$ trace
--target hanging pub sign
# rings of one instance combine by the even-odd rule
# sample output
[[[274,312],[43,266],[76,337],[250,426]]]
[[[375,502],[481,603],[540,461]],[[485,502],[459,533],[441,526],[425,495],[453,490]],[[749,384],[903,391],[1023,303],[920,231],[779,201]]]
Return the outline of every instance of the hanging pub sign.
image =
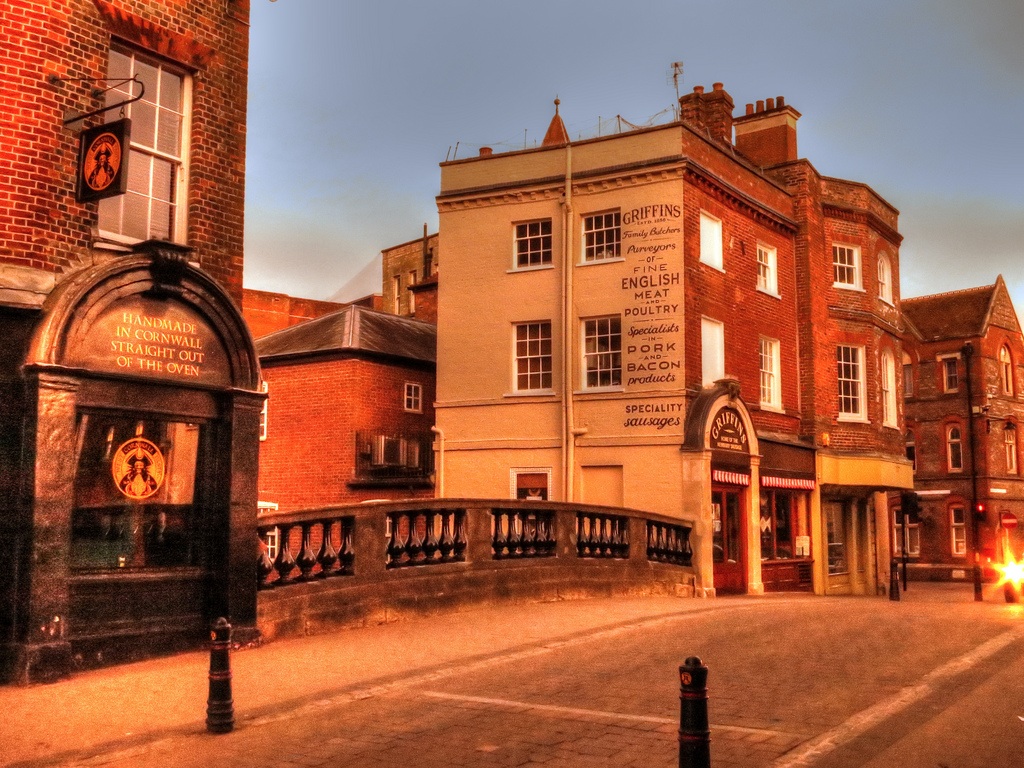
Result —
[[[79,158],[76,187],[76,199],[81,203],[124,194],[127,188],[131,122],[128,118],[84,130],[79,137]]]

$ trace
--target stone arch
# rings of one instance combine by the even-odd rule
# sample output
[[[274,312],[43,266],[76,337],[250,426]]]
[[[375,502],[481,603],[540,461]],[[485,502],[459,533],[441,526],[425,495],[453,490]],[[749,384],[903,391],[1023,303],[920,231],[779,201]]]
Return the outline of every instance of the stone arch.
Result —
[[[683,446],[684,450],[711,450],[711,430],[716,414],[728,407],[737,413],[742,422],[748,446],[747,456],[759,456],[759,447],[756,432],[748,410],[739,393],[739,383],[732,379],[723,379],[715,382],[713,386],[706,388],[695,398],[688,411],[685,427]]]

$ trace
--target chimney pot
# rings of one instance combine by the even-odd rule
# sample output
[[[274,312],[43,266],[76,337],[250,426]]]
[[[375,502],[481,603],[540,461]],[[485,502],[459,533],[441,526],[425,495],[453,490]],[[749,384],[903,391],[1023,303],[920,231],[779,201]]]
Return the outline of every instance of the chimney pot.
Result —
[[[695,85],[693,89],[693,92],[699,94],[703,94],[705,89],[704,90],[704,86],[700,85]]]
[[[759,112],[763,112],[765,107],[764,106],[764,101],[762,100],[757,100],[756,105],[756,111]]]
[[[493,151],[491,147],[483,146],[479,148],[479,157],[488,157],[492,155]]]
[[[772,98],[768,98],[766,101],[766,109],[770,111],[775,109],[775,100]]]
[[[747,103],[746,106],[746,110],[745,114],[750,115],[754,113],[754,105],[751,103]]]
[[[724,86],[722,82],[715,82],[717,83],[713,83],[713,90],[715,91],[719,91],[723,90]]]
[[[781,108],[785,106],[784,97],[782,96],[777,96],[776,99],[776,104],[778,108]]]

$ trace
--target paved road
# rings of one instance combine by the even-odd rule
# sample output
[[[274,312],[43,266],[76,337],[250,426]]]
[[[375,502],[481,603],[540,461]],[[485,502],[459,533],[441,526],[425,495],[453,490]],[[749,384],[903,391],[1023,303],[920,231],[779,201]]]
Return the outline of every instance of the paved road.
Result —
[[[233,733],[215,736],[204,733],[202,709],[188,713],[173,690],[189,687],[194,701],[199,654],[75,677],[71,682],[28,689],[0,689],[0,708],[39,706],[50,692],[67,703],[66,736],[36,733],[0,722],[0,746],[13,745],[11,765],[256,766],[618,766],[677,766],[678,666],[689,655],[699,655],[709,667],[712,765],[766,767],[909,766],[913,768],[1015,768],[1024,761],[1024,613],[992,597],[974,604],[969,587],[912,585],[905,599],[786,597],[673,600],[593,601],[490,609],[267,646],[234,655],[237,726]],[[94,706],[88,727],[99,729],[92,740],[77,731],[71,692],[108,698],[119,680],[140,693],[144,707],[124,711]]]

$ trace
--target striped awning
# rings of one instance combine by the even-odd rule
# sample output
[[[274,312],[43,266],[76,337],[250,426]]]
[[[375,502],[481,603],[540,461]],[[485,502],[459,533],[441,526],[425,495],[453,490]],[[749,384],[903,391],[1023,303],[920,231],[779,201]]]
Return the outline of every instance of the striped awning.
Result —
[[[810,479],[788,478],[766,475],[761,475],[760,479],[762,487],[801,490],[814,490],[815,486],[815,481]]]
[[[744,486],[750,486],[750,476],[746,474],[721,470],[712,470],[712,480],[719,483]]]

